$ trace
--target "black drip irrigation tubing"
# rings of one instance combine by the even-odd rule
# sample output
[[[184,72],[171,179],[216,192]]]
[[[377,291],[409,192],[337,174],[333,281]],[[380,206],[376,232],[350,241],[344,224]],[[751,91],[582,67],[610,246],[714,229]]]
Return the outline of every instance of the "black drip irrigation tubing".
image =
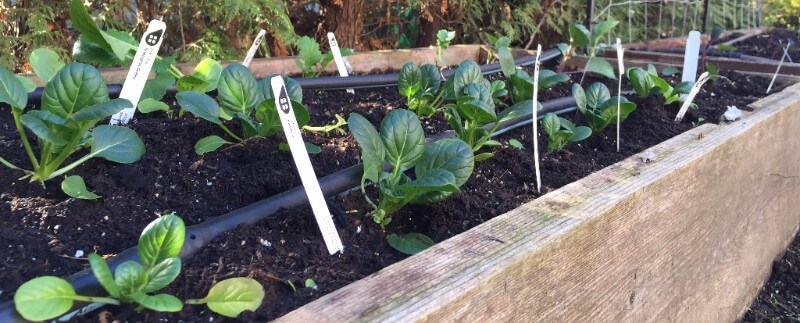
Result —
[[[712,49],[708,52],[708,56],[730,58],[759,63],[774,63],[778,61],[772,59],[756,56],[744,54],[740,52],[717,51]],[[685,53],[685,48],[661,48],[657,49],[645,48],[639,48],[634,50],[649,52],[658,52],[662,53],[683,54]]]
[[[286,209],[304,205],[309,202],[303,186],[299,186],[223,215],[186,228],[186,238],[179,257],[185,261],[225,232],[232,230],[242,224],[255,224],[268,218],[281,209]],[[363,164],[358,164],[319,179],[319,183],[323,194],[327,197],[351,190],[359,185],[363,171]],[[79,295],[98,296],[106,294],[89,268],[65,278]],[[576,110],[574,98],[570,96],[542,102],[543,109],[539,111],[539,118],[548,113],[562,114]],[[106,260],[112,272],[121,264],[127,261],[139,261],[137,247],[131,247]],[[500,125],[492,136],[497,136],[518,127],[532,123],[532,115],[528,114],[507,121]],[[0,304],[0,322],[26,322],[16,312],[13,300]],[[456,137],[454,131],[447,131],[428,138],[428,144],[440,139]],[[499,72],[499,63],[482,66],[484,74]],[[544,52],[541,61],[553,59],[560,55]],[[528,62],[527,56],[519,59],[524,62],[517,65],[530,65],[536,60],[533,56]],[[359,87],[351,83],[342,86],[342,88]],[[83,314],[90,311],[81,311],[85,306],[77,306],[77,310]],[[351,78],[329,77],[336,80],[346,80]],[[387,74],[395,76],[394,83],[398,74]],[[392,84],[383,84],[377,86],[387,86]],[[65,317],[74,315],[74,311]]]
[[[310,78],[297,78],[295,79],[304,90],[329,90],[359,88],[370,88],[391,86],[396,85],[399,76],[398,72],[388,74],[362,75],[356,75],[347,77],[329,76]],[[541,54],[540,61],[545,62],[556,58],[561,55],[560,51],[556,48],[544,50]],[[38,104],[41,100],[44,88],[40,87],[28,94],[28,102],[31,104]],[[520,66],[526,66],[534,64],[535,60],[535,55],[527,55],[515,59],[515,65]],[[483,74],[490,74],[502,71],[499,63],[480,65]],[[108,91],[111,98],[117,98],[122,88],[121,84],[108,84]],[[455,69],[448,69],[442,72],[443,77],[447,77],[455,73]],[[175,94],[177,90],[174,85],[167,89],[167,94]]]

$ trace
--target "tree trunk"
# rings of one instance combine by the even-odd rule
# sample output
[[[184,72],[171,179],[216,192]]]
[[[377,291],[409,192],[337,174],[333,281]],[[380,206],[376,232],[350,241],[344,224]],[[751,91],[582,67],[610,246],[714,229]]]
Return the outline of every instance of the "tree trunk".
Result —
[[[420,31],[417,46],[422,47],[432,45],[436,46],[436,34],[443,26],[443,19],[448,13],[448,0],[435,0],[433,1],[429,1],[423,4],[420,10],[420,16],[419,20],[420,24]]]
[[[353,48],[359,50],[364,47],[360,42],[360,38],[363,32],[366,7],[365,0],[324,0],[320,1],[321,7],[321,21],[318,25],[317,31],[315,35],[318,40],[326,40],[321,43],[327,44],[327,32],[333,32],[340,47]]]

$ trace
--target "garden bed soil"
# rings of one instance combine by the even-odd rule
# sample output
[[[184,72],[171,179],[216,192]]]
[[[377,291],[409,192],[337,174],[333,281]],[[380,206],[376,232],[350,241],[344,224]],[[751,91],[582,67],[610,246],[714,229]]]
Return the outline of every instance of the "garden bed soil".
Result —
[[[743,322],[767,322],[796,321],[800,320],[800,285],[800,240],[800,235],[797,235],[782,257],[773,263],[771,276],[749,308],[742,319]]]
[[[739,53],[755,56],[767,58],[778,61],[782,59],[783,49],[786,45],[788,40],[793,41],[793,46],[789,48],[788,52],[789,56],[793,62],[800,62],[800,48],[797,47],[800,45],[800,36],[796,31],[785,29],[775,28],[766,33],[755,35],[739,42],[733,44]]]
[[[149,149],[142,160],[132,165],[117,165],[101,160],[92,160],[72,172],[84,176],[90,189],[105,197],[96,202],[68,199],[59,189],[58,181],[49,182],[47,188],[16,180],[21,174],[0,168],[0,185],[6,188],[0,197],[0,232],[6,241],[0,277],[0,301],[10,301],[17,286],[28,279],[45,274],[64,276],[86,268],[86,260],[73,258],[77,249],[111,256],[134,244],[145,225],[163,212],[174,211],[190,225],[250,204],[300,184],[288,154],[275,152],[281,138],[258,139],[201,156],[193,154],[194,141],[206,135],[220,133],[216,126],[190,118],[171,120],[159,115],[139,116],[132,125]],[[497,139],[505,145],[494,150],[495,157],[477,164],[472,179],[462,187],[462,193],[437,205],[408,207],[395,214],[387,232],[383,232],[365,216],[370,210],[359,192],[327,199],[346,248],[342,255],[328,256],[308,206],[285,210],[256,225],[246,225],[225,234],[184,263],[182,275],[165,290],[183,299],[201,297],[213,283],[229,277],[250,276],[262,282],[268,295],[258,312],[242,314],[241,320],[264,321],[278,316],[406,257],[387,246],[385,235],[392,233],[422,232],[439,242],[540,196],[533,190],[530,126],[504,133]],[[546,138],[540,133],[544,193],[581,178],[691,128],[698,117],[715,123],[728,105],[743,107],[759,98],[770,80],[752,76],[725,74],[731,82],[708,83],[696,100],[701,110],[692,110],[682,124],[672,122],[679,106],[673,105],[662,109],[659,98],[632,99],[640,105],[623,125],[621,153],[614,152],[614,127],[581,143],[572,144],[559,153],[546,153]],[[305,91],[305,102],[312,114],[313,125],[331,123],[336,113],[358,112],[377,125],[388,111],[406,105],[394,88],[358,90],[356,97],[341,91]],[[306,139],[322,147],[323,153],[311,156],[317,175],[321,177],[357,163],[358,147],[349,135],[310,135]],[[209,321],[209,316],[218,317],[197,305],[175,314],[137,313],[127,306],[109,307],[98,313],[104,319],[150,321],[156,318]],[[9,112],[0,115],[0,155],[14,161],[25,160]],[[446,130],[447,124],[439,117],[422,120],[428,135]],[[541,94],[542,101],[568,95],[570,85],[563,84]],[[289,278],[299,287],[307,277],[315,280],[320,289],[300,288],[296,293],[284,282]],[[523,151],[506,145],[511,138],[520,140],[527,148]],[[582,124],[575,112],[564,116]],[[605,80],[611,89],[617,85],[614,80]],[[97,320],[96,312],[85,319]]]

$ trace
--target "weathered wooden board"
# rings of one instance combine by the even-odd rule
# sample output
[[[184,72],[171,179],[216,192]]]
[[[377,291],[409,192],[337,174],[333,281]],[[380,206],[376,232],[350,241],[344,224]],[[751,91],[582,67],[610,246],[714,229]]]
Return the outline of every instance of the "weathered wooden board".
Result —
[[[707,62],[714,64],[721,70],[728,70],[745,71],[765,73],[774,73],[778,65],[778,61],[762,62],[752,62],[729,58],[708,56]],[[625,59],[642,60],[673,65],[682,66],[684,57],[680,54],[663,53],[632,50],[625,50]],[[790,75],[800,75],[800,63],[794,63],[784,62],[781,67],[780,73]],[[616,54],[613,52],[607,52],[602,54],[610,59]]]
[[[385,50],[356,53],[347,57],[354,72],[360,74],[382,72],[388,69],[399,70],[405,63],[414,62],[421,64],[429,63],[434,64],[436,48],[432,47],[397,50]],[[296,66],[295,57],[280,57],[278,58],[259,58],[252,61],[250,67],[256,77],[261,78],[274,74],[298,74],[302,71]],[[488,51],[486,47],[481,45],[452,45],[444,52],[444,58],[448,63],[457,64],[468,59],[474,60],[479,63],[485,63]],[[100,70],[107,84],[123,84],[128,72],[128,68],[105,68]],[[179,64],[175,66],[184,74],[192,74],[195,64]],[[24,74],[40,87],[45,85],[35,74]],[[324,71],[333,73],[337,72],[335,64],[331,62]],[[521,56],[529,52],[517,49],[512,52],[515,56]],[[221,64],[225,66],[231,63],[235,63],[239,61],[228,61]]]
[[[731,321],[741,316],[769,275],[771,262],[781,254],[796,232],[800,219],[797,197],[800,193],[800,140],[796,140],[796,129],[800,129],[800,85],[795,85],[753,104],[754,112],[746,112],[743,120],[723,125],[705,124],[649,149],[657,155],[655,161],[646,165],[636,155],[544,196],[304,306],[279,319],[284,322],[417,321],[541,321],[550,322],[619,321],[632,322],[649,321],[710,322]]]
[[[624,48],[641,48],[646,47],[651,49],[674,48],[685,47],[687,36],[683,36],[681,37],[677,37],[653,40],[654,41],[623,44]],[[726,31],[720,36],[723,38],[735,33],[741,33],[742,36],[735,38],[738,41],[767,31],[767,28],[753,28],[751,29],[743,29]],[[708,38],[708,34],[704,34],[701,36],[704,41]],[[728,42],[724,43],[728,45]]]

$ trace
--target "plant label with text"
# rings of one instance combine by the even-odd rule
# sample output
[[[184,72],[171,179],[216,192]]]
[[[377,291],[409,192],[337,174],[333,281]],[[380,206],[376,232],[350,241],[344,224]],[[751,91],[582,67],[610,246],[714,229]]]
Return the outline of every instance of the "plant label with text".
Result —
[[[266,33],[265,29],[261,29],[256,37],[247,54],[242,64],[246,67],[249,67],[250,64],[259,47],[263,40]]]
[[[333,33],[328,31],[327,36],[329,41],[331,53],[333,54],[334,60],[337,67],[339,73],[341,77],[345,77],[349,76],[347,70],[347,68],[342,57],[340,49]],[[347,93],[354,94],[354,89],[347,89]]]
[[[132,103],[132,107],[123,110],[112,116],[110,124],[115,125],[121,124],[125,126],[133,117],[138,103],[165,35],[166,31],[166,24],[159,20],[151,20],[147,29],[143,35],[120,93],[120,98],[126,99]]]
[[[279,76],[275,76],[270,80],[275,102],[288,144],[307,196],[329,253],[332,255],[343,250],[342,242],[337,232],[314,170],[304,143],[301,134],[283,79]]]

